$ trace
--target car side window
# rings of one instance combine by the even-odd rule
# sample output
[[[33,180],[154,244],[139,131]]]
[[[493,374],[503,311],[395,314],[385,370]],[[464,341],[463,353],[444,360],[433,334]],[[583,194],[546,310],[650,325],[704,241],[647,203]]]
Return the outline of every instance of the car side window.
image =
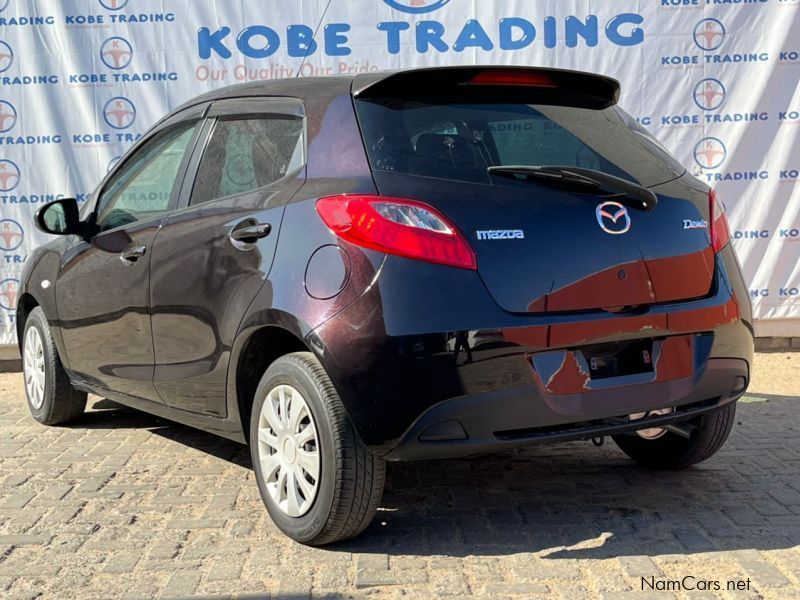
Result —
[[[281,179],[305,164],[303,126],[303,119],[277,116],[219,118],[216,122],[199,165],[189,205],[195,205],[221,198],[262,188]]]
[[[175,126],[147,142],[131,156],[109,182],[99,199],[96,222],[100,231],[104,231],[166,213],[170,207],[170,201],[174,191],[180,166],[192,140],[198,121],[193,121]]]

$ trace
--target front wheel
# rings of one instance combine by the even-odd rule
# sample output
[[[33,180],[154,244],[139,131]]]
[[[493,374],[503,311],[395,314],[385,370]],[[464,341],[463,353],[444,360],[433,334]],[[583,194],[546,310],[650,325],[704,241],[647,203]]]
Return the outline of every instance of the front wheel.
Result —
[[[620,449],[631,458],[643,466],[658,469],[683,469],[706,460],[716,453],[726,441],[733,426],[736,406],[734,402],[716,411],[699,417],[697,421],[690,424],[696,425],[689,440],[672,432],[666,431],[650,440],[635,433],[615,435],[613,439]]]
[[[385,475],[385,462],[371,453],[359,439],[330,380],[319,361],[309,352],[298,352],[279,358],[267,369],[257,389],[251,414],[250,449],[259,491],[273,521],[290,538],[307,545],[323,545],[356,536],[368,526],[377,510],[383,491]]]
[[[87,397],[86,393],[74,389],[59,357],[47,319],[41,307],[36,307],[31,312],[26,321],[23,334],[22,355],[26,397],[31,414],[37,421],[46,425],[58,425],[74,419],[84,413]]]

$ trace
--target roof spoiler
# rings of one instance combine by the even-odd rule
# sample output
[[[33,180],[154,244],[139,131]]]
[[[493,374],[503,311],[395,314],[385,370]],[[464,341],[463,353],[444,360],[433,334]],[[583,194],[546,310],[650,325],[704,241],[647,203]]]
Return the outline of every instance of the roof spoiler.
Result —
[[[507,66],[476,66],[472,67],[439,67],[363,74],[353,78],[352,95],[358,98],[375,98],[379,97],[409,100],[441,99],[448,98],[464,101],[515,101],[595,109],[600,110],[617,104],[621,87],[618,81],[609,77],[583,72],[557,69]]]

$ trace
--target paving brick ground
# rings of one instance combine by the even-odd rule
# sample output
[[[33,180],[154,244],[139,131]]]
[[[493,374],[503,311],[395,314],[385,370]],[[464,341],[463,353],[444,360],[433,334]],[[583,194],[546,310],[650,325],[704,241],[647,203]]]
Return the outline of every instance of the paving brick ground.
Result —
[[[498,598],[800,598],[800,428],[798,416],[800,381],[786,376],[799,362],[790,355],[759,355],[760,392],[741,405],[732,439],[719,455],[702,466],[682,473],[651,473],[636,468],[610,443],[598,449],[585,442],[543,446],[479,459],[394,465],[379,517],[362,538],[327,549],[309,549],[286,540],[269,521],[258,496],[245,447],[128,409],[94,407],[84,420],[68,428],[46,428],[35,423],[27,412],[18,374],[0,375],[0,598],[115,598],[174,597],[385,598],[477,597]],[[658,585],[687,576],[721,582],[722,591],[642,591],[642,577]],[[728,592],[727,582],[748,584],[750,591]],[[769,394],[771,382],[780,382],[782,395]]]

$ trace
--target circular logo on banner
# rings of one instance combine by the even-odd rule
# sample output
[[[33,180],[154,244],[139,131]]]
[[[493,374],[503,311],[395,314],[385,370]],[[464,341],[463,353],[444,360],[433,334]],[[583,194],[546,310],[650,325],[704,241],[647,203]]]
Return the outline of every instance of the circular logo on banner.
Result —
[[[15,250],[21,246],[24,238],[24,231],[22,227],[17,221],[10,219],[2,219],[0,222],[0,250],[9,252]]]
[[[112,37],[103,42],[100,52],[102,62],[109,68],[117,70],[123,69],[129,65],[133,56],[133,49],[130,43],[122,37]]]
[[[126,129],[132,125],[136,117],[136,110],[134,104],[126,98],[122,97],[114,97],[105,104],[103,111],[104,118],[107,124],[114,129]]]
[[[17,113],[15,107],[10,103],[6,101],[0,101],[0,133],[4,133],[10,131],[15,126],[17,119]]]
[[[99,0],[100,4],[105,8],[109,10],[120,10],[125,7],[129,0]]]
[[[719,20],[712,18],[705,18],[698,22],[694,29],[694,43],[701,49],[705,51],[712,51],[717,49],[723,43],[726,33],[725,28]]]
[[[10,1],[11,0],[0,0],[0,12],[4,11],[7,8]]]
[[[12,66],[14,58],[14,54],[12,48],[6,43],[0,40],[0,73],[1,73],[7,70]]]
[[[694,100],[698,107],[704,110],[714,110],[720,107],[725,100],[726,92],[724,85],[718,80],[713,78],[707,78],[702,80],[695,86],[694,93]]]
[[[432,12],[439,9],[450,2],[450,0],[383,0],[387,5],[399,11],[414,14],[420,14]]]
[[[9,160],[0,160],[0,192],[9,192],[16,188],[20,180],[21,175],[20,170],[16,164]]]
[[[110,172],[117,164],[121,159],[121,156],[116,156],[111,159],[112,160],[108,163],[106,173]]]
[[[700,140],[696,145],[694,149],[694,158],[697,164],[703,168],[714,169],[720,166],[726,158],[727,152],[726,148],[723,142],[717,138],[711,137],[707,137]]]
[[[19,286],[19,280],[10,278],[0,281],[0,308],[7,310],[14,310],[16,309]]]

